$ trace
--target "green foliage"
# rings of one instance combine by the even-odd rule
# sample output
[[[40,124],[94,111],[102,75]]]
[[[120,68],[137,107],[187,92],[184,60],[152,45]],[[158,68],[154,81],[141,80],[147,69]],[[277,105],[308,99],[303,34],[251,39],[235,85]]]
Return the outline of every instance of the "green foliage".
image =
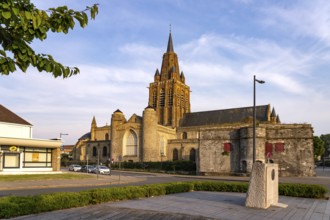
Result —
[[[316,161],[318,157],[323,155],[325,151],[325,145],[324,141],[319,138],[320,137],[314,136],[313,138],[314,154],[314,158]]]
[[[182,172],[190,173],[191,174],[196,172],[196,163],[193,161],[188,161],[180,160],[178,161],[174,161],[154,162],[121,162],[120,167],[121,165],[121,169],[131,169],[147,171],[157,171],[161,170],[169,173]],[[119,163],[112,164],[112,168],[119,168]]]
[[[280,195],[296,197],[313,198],[324,198],[326,193],[329,191],[324,187],[319,185],[305,184],[280,184],[279,189],[279,193]]]
[[[325,146],[326,155],[324,156],[329,156],[330,154],[330,134],[322,134],[320,137],[320,138],[323,142],[324,140]]]
[[[192,182],[182,182],[158,184],[153,184],[141,186],[133,186],[106,188],[95,189],[78,192],[64,192],[48,194],[43,194],[35,196],[17,197],[18,196],[0,197],[0,218],[9,218],[17,216],[32,214],[75,207],[85,206],[89,205],[130,199],[134,199],[178,193],[193,191],[235,192],[246,193],[248,189],[248,183],[234,182],[202,181],[196,181]],[[279,189],[279,195],[313,198],[323,198],[328,191],[325,187],[317,185],[295,184],[280,184]]]
[[[44,71],[52,73],[54,77],[61,77],[65,78],[79,73],[79,69],[75,67],[72,68],[66,67],[54,60],[52,56],[47,54],[36,54],[35,52],[29,45],[36,39],[43,41],[47,38],[48,31],[67,34],[69,30],[75,28],[75,21],[78,21],[80,26],[83,28],[88,24],[88,17],[86,13],[88,10],[91,19],[95,19],[95,17],[98,13],[98,5],[96,4],[91,7],[86,7],[86,9],[82,11],[75,11],[64,6],[55,8],[51,8],[48,10],[39,10],[28,0],[22,0],[18,1],[14,0],[6,0],[0,2],[0,42],[2,49],[0,46],[0,73],[3,75],[7,75],[15,71],[17,67],[25,72],[30,65],[38,69],[38,71]]]
[[[194,189],[197,191],[208,191],[227,192],[239,192],[243,193],[247,192],[248,188],[248,183],[227,182],[215,182],[209,181],[211,182],[205,182],[201,181],[199,182],[195,182],[194,185]]]

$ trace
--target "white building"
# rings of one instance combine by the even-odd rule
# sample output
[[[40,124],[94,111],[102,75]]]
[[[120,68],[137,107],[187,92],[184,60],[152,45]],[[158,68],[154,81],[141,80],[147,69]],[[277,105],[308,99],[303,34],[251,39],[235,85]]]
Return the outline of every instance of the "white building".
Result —
[[[32,139],[32,125],[28,122],[0,104],[0,174],[18,173],[35,172],[60,171],[60,147],[63,143],[59,140],[50,140]]]

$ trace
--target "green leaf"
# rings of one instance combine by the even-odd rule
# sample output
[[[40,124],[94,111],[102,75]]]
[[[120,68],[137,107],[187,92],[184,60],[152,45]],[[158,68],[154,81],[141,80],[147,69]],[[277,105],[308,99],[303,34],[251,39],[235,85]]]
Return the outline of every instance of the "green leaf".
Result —
[[[33,19],[32,18],[32,16],[31,12],[27,11],[25,11],[25,17],[29,20]]]
[[[16,15],[20,14],[19,13],[19,9],[17,8],[12,8],[13,13]]]
[[[11,18],[11,12],[5,11],[4,11],[3,10],[2,15],[5,19],[7,19]]]
[[[0,54],[4,57],[6,57],[6,55],[5,51],[1,50],[0,49]]]

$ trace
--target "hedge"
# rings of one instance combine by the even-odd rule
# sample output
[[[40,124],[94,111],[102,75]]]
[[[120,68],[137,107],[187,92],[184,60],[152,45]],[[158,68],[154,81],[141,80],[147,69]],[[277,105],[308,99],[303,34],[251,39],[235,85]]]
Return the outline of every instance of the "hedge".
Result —
[[[181,182],[157,184],[153,184],[141,186],[131,186],[95,189],[78,192],[64,192],[21,197],[16,196],[0,197],[0,218],[8,218],[25,215],[77,207],[116,201],[131,199],[143,198],[163,195],[193,191],[237,192],[246,193],[248,189],[248,183],[234,182],[196,181],[192,182]],[[324,198],[327,191],[325,187],[317,185],[297,184],[279,184],[279,195],[313,198]]]

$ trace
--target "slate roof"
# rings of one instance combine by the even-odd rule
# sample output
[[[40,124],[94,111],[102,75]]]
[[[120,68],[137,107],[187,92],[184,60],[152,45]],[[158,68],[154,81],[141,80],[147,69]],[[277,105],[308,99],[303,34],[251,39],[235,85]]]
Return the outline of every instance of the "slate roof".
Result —
[[[12,123],[16,124],[29,125],[33,125],[31,124],[22,118],[0,104],[0,122]]]
[[[89,132],[85,134],[78,139],[81,140],[90,139],[91,137],[91,133]]]
[[[253,119],[253,107],[241,107],[243,108],[238,108],[218,110],[201,112],[186,113],[180,122],[180,127],[200,126],[207,125],[215,125],[235,123],[240,123],[244,122],[249,118]],[[268,121],[268,113],[269,105],[264,105],[262,106],[256,106],[256,117],[257,121]]]

